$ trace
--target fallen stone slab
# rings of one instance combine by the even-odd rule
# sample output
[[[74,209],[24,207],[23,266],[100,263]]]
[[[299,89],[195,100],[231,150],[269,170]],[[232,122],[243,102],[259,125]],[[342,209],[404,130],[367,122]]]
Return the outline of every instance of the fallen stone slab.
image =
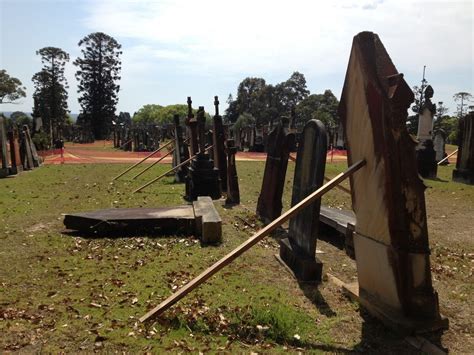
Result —
[[[196,231],[202,242],[206,244],[212,244],[222,242],[222,219],[215,208],[211,197],[207,196],[199,196],[197,201],[193,202],[194,213],[196,220]]]

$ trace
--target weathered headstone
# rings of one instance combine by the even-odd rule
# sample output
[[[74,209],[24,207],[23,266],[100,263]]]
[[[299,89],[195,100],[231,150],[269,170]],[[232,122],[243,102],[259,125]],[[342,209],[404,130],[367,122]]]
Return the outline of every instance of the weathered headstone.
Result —
[[[322,263],[315,258],[318,232],[320,205],[320,198],[290,220],[288,237],[280,241],[280,257],[290,268],[298,279],[305,281],[321,281]],[[292,194],[292,206],[297,204],[313,192],[323,185],[327,150],[327,136],[325,127],[320,121],[310,120],[305,124],[302,140],[298,148]]]
[[[199,151],[198,142],[198,135],[197,131],[198,127],[198,123],[192,111],[192,102],[191,97],[188,97],[187,101],[188,107],[188,115],[186,120],[185,123],[187,127],[188,137],[189,139],[190,155],[193,156]]]
[[[11,164],[11,174],[17,174],[23,171],[23,166],[21,161],[19,141],[18,129],[14,126],[10,132],[8,132],[8,137],[10,146]]]
[[[5,119],[3,116],[0,116],[0,179],[9,175],[9,168],[10,168],[8,152],[7,145],[7,139]]]
[[[30,131],[28,125],[23,125],[23,130],[25,134],[25,139],[28,140],[30,150],[31,150],[32,161],[33,163],[33,167],[39,167],[41,162],[34,143],[31,138]]]
[[[453,172],[453,180],[459,182],[470,184],[474,184],[474,113],[472,112],[459,120],[459,131],[458,136],[459,142],[459,149],[457,155],[456,167]]]
[[[214,162],[210,157],[209,153],[205,152],[206,135],[205,130],[205,113],[203,107],[199,107],[197,114],[198,140],[198,147],[199,151],[195,159],[192,160],[190,168],[188,170],[188,175],[186,179],[186,194],[185,198],[190,201],[195,201],[200,196],[209,196],[213,199],[219,199],[221,196],[221,190],[219,176],[219,170],[214,167]]]
[[[258,200],[257,207],[257,214],[265,223],[269,223],[280,215],[282,210],[282,196],[290,151],[289,150],[295,138],[294,134],[289,131],[284,122],[280,122],[269,135],[267,156],[261,190]]]
[[[31,141],[27,138],[29,138],[24,129],[22,129],[20,134],[21,134],[20,150],[20,154],[24,170],[30,170],[34,168],[34,166],[31,147]]]
[[[420,111],[418,125],[418,131],[417,136],[419,143],[416,149],[416,156],[419,174],[425,178],[436,178],[437,174],[437,168],[436,153],[434,149],[432,138],[433,117],[436,112],[436,106],[431,102],[434,92],[433,88],[429,85],[424,91],[424,103]]]
[[[216,95],[214,100],[215,110],[215,114],[213,120],[213,154],[215,167],[219,170],[219,174],[220,178],[222,191],[227,191],[227,165],[225,149],[225,138],[224,129],[222,121],[222,118],[219,114],[219,103],[218,98]]]
[[[435,158],[437,163],[441,161],[447,155],[445,149],[445,141],[446,135],[444,131],[445,130],[440,129],[435,132],[433,141],[434,149],[436,153],[436,158]],[[448,164],[447,159],[446,162],[441,164],[445,165]]]
[[[173,156],[173,167],[177,166],[189,158],[189,153],[188,148],[183,139],[183,133],[182,128],[179,121],[179,115],[175,115],[174,118],[175,131],[174,134],[175,140]],[[187,165],[184,165],[180,167],[175,171],[175,182],[184,182],[188,171]]]
[[[389,325],[409,331],[419,331],[447,327],[447,320],[440,317],[437,293],[433,290],[430,267],[430,254],[424,193],[425,187],[418,175],[415,156],[415,144],[406,129],[407,110],[414,99],[413,92],[396,69],[378,36],[370,32],[362,32],[354,38],[339,109],[339,115],[344,126],[349,165],[364,158],[367,165],[350,178],[353,209],[357,220],[354,233],[354,244],[359,285],[359,300],[364,307]]]
[[[240,204],[240,197],[238,177],[236,166],[235,156],[237,152],[237,147],[235,147],[234,139],[228,139],[226,142],[227,164],[227,193],[226,204]]]

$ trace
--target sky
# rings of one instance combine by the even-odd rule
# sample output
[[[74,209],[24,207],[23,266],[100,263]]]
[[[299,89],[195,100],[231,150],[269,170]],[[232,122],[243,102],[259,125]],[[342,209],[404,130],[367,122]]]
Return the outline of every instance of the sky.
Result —
[[[434,89],[433,103],[442,101],[452,114],[457,109],[452,95],[463,90],[474,94],[474,60],[473,1],[440,0],[430,1],[384,0],[334,0],[330,1],[302,0],[157,0],[150,1],[64,0],[0,0],[0,69],[6,69],[10,75],[19,78],[27,89],[27,97],[14,104],[1,104],[0,111],[18,111],[31,112],[33,104],[32,95],[34,90],[31,78],[42,66],[36,51],[43,47],[52,46],[61,48],[70,54],[71,60],[66,66],[66,76],[69,86],[68,106],[72,113],[80,113],[73,60],[80,54],[79,40],[90,33],[101,31],[113,37],[122,45],[122,70],[117,111],[135,112],[145,104],[185,104],[188,95],[192,97],[194,106],[205,106],[206,110],[213,112],[213,97],[219,95],[222,110],[229,94],[236,95],[238,85],[245,77],[262,77],[271,85],[287,80],[295,70],[305,75],[310,93],[320,93],[329,88],[339,99],[340,97],[353,37],[361,31],[372,31],[378,34],[397,68],[410,86],[419,85],[426,64],[426,78]]]

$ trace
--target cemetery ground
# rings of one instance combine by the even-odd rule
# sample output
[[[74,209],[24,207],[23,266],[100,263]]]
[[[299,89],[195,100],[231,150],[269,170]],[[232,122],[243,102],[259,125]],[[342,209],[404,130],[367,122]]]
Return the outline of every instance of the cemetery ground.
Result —
[[[416,349],[405,341],[403,336],[392,331],[360,309],[357,303],[348,299],[338,286],[326,279],[321,285],[298,284],[274,256],[278,251],[278,239],[284,235],[284,230],[267,238],[235,261],[152,323],[143,325],[137,321],[144,313],[245,240],[262,226],[254,213],[261,185],[265,161],[237,161],[242,204],[231,208],[223,207],[221,201],[214,202],[223,220],[223,243],[218,246],[202,246],[194,237],[172,236],[153,236],[94,238],[65,233],[61,214],[113,207],[157,207],[183,204],[184,184],[172,184],[172,177],[166,178],[138,194],[131,194],[132,190],[169,168],[169,164],[159,165],[136,180],[128,180],[129,175],[112,183],[112,178],[125,169],[128,164],[81,164],[47,165],[15,177],[0,180],[0,347],[1,351],[46,352],[109,351],[185,351],[278,352],[298,350],[338,352],[365,351],[417,353]],[[474,350],[474,277],[474,186],[451,182],[453,164],[438,168],[438,180],[425,180],[433,282],[439,294],[441,313],[450,318],[450,329],[441,336],[434,334],[427,336],[431,341],[455,353],[465,353]],[[323,273],[330,273],[347,283],[356,280],[355,264],[343,251],[318,239],[319,258],[324,262]],[[322,198],[322,204],[350,209],[350,197],[336,188]],[[294,165],[289,163],[284,196],[284,210],[289,209]],[[331,177],[344,170],[346,163],[327,163],[326,176]]]

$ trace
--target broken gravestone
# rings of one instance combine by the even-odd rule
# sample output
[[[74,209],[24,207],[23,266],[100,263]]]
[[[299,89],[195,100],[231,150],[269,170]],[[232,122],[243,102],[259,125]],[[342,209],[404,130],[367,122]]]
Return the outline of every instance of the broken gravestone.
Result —
[[[339,115],[344,126],[349,165],[365,158],[366,166],[350,178],[353,210],[356,216],[356,224],[354,234],[354,244],[359,286],[359,300],[368,311],[389,325],[402,330],[411,332],[444,328],[448,325],[447,319],[443,319],[439,312],[438,296],[432,285],[430,265],[430,254],[424,193],[425,187],[418,174],[415,153],[416,142],[412,140],[406,129],[407,110],[414,99],[412,91],[395,67],[378,36],[370,32],[363,32],[354,37],[339,108]]]
[[[459,120],[459,134],[458,132],[459,146],[457,156],[456,167],[453,172],[453,181],[462,182],[468,184],[474,184],[474,113],[472,112]]]
[[[294,217],[290,219],[288,237],[280,241],[280,257],[290,268],[298,279],[304,281],[321,281],[322,263],[316,259],[316,247],[318,232],[320,205],[322,200],[318,199]],[[323,185],[327,150],[327,134],[324,126],[319,120],[309,120],[303,129],[302,140],[298,148],[293,186],[292,201],[291,205],[294,206]]]
[[[265,223],[269,223],[280,215],[282,210],[282,197],[290,151],[289,149],[293,144],[295,137],[294,133],[290,132],[286,125],[287,122],[280,122],[269,135],[267,156],[261,190],[258,200],[257,209],[257,214]]]

